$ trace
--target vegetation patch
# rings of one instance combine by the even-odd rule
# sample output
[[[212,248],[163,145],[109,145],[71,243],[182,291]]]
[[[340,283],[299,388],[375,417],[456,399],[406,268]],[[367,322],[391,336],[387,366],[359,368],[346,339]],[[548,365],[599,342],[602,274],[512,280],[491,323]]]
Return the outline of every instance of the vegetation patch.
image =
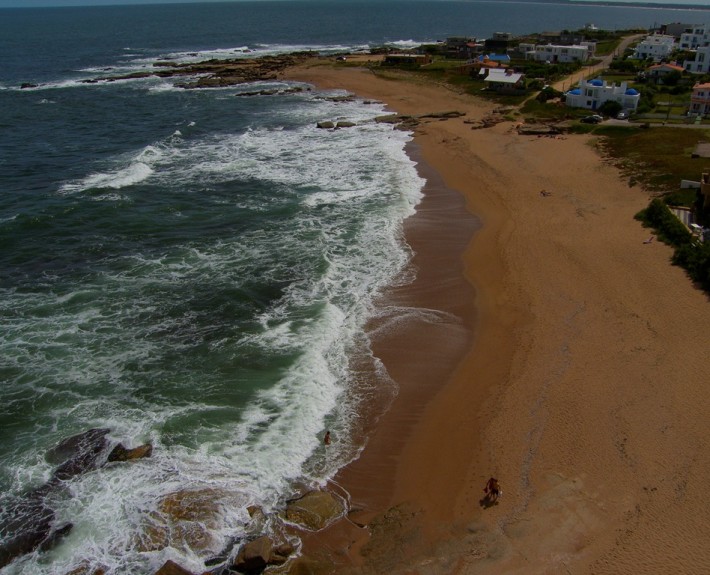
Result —
[[[653,228],[657,235],[658,239],[674,247],[674,254],[672,258],[672,263],[685,269],[691,279],[707,292],[710,292],[710,243],[705,243],[696,240],[688,230],[668,208],[665,202],[658,198],[654,198],[648,207],[637,214],[636,219],[640,220],[645,226]]]
[[[662,127],[655,127],[647,129],[638,129],[615,126],[599,126],[594,129],[594,133],[603,136],[598,145],[603,154],[612,161],[631,182],[640,185],[648,191],[660,193],[678,189],[681,180],[698,180],[708,164],[690,156],[699,142],[710,139],[710,131],[702,129],[685,129]]]

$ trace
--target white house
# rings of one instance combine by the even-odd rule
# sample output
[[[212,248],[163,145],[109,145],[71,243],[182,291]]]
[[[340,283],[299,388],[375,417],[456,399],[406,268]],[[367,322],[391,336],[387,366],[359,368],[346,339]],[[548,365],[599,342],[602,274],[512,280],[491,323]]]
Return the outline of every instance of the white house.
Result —
[[[566,93],[566,105],[570,107],[579,107],[592,110],[597,110],[607,101],[615,101],[619,103],[624,110],[636,110],[640,99],[640,93],[636,90],[628,87],[627,82],[622,82],[618,87],[614,82],[610,85],[600,79],[596,79],[589,81],[585,80],[581,80],[578,87],[571,90]]]
[[[590,54],[590,48],[586,45],[556,45],[549,44],[545,45],[536,45],[532,54],[534,60],[553,63],[586,62]]]
[[[694,50],[700,47],[707,46],[710,42],[710,26],[703,24],[704,25],[694,26],[691,31],[681,34],[679,45],[680,49],[685,50]]]
[[[516,91],[524,88],[524,83],[525,75],[513,72],[511,69],[504,69],[492,68],[494,69],[481,70],[481,72],[486,74],[484,81],[489,89],[500,91]]]
[[[705,46],[696,48],[695,59],[693,60],[686,60],[684,63],[685,70],[691,73],[698,74],[705,74],[710,73],[710,46]]]
[[[710,115],[710,83],[704,83],[702,84],[696,84],[693,88],[689,112],[692,115]]]
[[[657,62],[669,56],[677,46],[676,41],[674,36],[657,34],[654,34],[647,37],[635,47],[634,58],[644,60],[650,58]]]

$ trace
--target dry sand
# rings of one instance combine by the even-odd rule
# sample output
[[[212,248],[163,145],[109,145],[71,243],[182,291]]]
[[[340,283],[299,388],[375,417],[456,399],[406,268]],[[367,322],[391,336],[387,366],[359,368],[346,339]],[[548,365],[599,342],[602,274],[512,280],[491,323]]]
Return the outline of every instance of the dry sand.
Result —
[[[418,214],[408,222],[407,236],[416,252],[417,282],[391,295],[392,302],[429,309],[429,318],[405,321],[400,328],[375,337],[375,350],[401,388],[391,410],[375,427],[362,456],[335,479],[352,497],[352,518],[305,539],[303,572],[419,574],[501,573],[710,573],[710,504],[704,490],[710,485],[710,361],[710,307],[707,296],[693,287],[682,270],[670,265],[671,248],[657,242],[643,243],[651,235],[632,217],[649,202],[645,192],[629,185],[594,150],[590,136],[534,137],[517,135],[510,121],[476,131],[464,120],[484,117],[492,106],[433,85],[381,78],[361,68],[308,65],[287,72],[287,77],[311,82],[322,88],[344,88],[366,98],[381,100],[401,115],[461,110],[466,117],[421,124],[414,139],[430,184]],[[504,493],[497,505],[482,507],[483,486],[490,475],[498,476]]]

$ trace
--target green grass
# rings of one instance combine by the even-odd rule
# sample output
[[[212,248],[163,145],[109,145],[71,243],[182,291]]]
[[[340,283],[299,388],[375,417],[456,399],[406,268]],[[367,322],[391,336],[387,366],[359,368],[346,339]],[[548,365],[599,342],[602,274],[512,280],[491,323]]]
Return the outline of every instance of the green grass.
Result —
[[[655,127],[644,129],[610,126],[596,126],[592,133],[603,137],[598,141],[598,147],[621,171],[624,176],[629,178],[630,184],[638,184],[647,190],[653,192],[664,192],[677,190],[682,179],[697,181],[708,166],[707,160],[690,158],[692,153],[699,141],[707,141],[710,137],[710,130],[700,129],[684,129],[665,127]]]

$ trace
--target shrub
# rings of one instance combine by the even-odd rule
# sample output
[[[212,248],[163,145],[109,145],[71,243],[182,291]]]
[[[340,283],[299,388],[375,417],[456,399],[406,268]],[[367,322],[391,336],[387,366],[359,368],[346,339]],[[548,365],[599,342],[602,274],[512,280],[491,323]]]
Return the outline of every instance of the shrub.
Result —
[[[670,211],[661,199],[657,198],[652,200],[648,207],[635,217],[656,230],[659,240],[674,246],[675,250],[672,259],[672,263],[685,269],[691,279],[699,284],[703,290],[710,292],[710,243],[702,243],[694,241],[692,234],[686,228]]]
[[[692,236],[689,230],[677,219],[660,198],[654,198],[647,208],[635,216],[647,225],[655,229],[660,240],[675,246],[680,246],[691,242]]]
[[[672,259],[673,264],[678,265],[687,271],[688,275],[693,281],[698,282],[704,290],[710,291],[710,243],[695,243],[682,245],[675,252]]]
[[[618,102],[612,100],[608,100],[600,106],[599,111],[603,114],[610,117],[614,117],[623,109],[622,105]]]

